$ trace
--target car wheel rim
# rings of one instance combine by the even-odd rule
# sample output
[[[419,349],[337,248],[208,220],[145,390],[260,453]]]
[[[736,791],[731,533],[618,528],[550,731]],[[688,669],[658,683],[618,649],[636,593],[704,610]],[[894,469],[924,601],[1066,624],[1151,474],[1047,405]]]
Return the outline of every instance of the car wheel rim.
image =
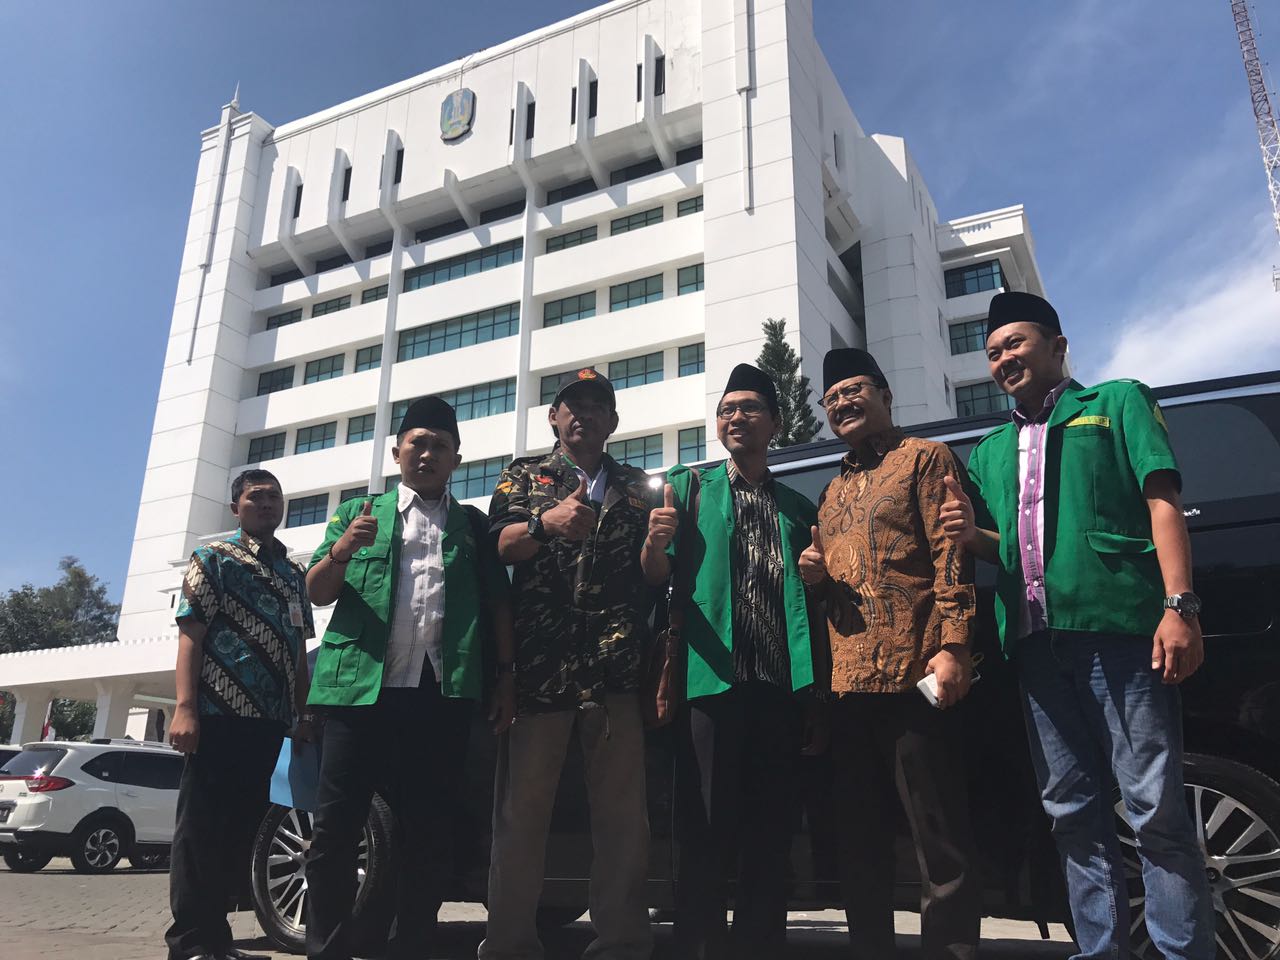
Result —
[[[313,838],[313,824],[311,815],[304,811],[290,810],[277,827],[272,837],[266,860],[266,885],[271,907],[280,923],[300,935],[305,928],[305,908],[307,896],[307,882],[305,872],[306,857]],[[369,843],[367,831],[362,835],[357,854],[357,897],[366,880],[369,856]]]
[[[106,828],[100,828],[90,833],[86,840],[84,848],[85,858],[90,865],[96,868],[102,868],[111,864],[119,857],[120,843],[118,835],[113,830]]]
[[[1197,784],[1186,784],[1186,798],[1204,857],[1215,912],[1217,956],[1226,960],[1271,960],[1280,956],[1280,838],[1262,818],[1240,801],[1215,789]],[[1159,960],[1161,954],[1151,941],[1145,922],[1145,899],[1137,841],[1122,800],[1115,803],[1118,832],[1122,846],[1131,915],[1131,949],[1134,956],[1149,960]]]

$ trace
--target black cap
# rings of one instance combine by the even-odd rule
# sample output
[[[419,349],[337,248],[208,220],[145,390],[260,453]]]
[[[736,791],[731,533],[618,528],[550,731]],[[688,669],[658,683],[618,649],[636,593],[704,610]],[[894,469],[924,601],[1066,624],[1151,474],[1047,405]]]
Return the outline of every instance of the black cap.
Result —
[[[552,401],[551,406],[558,406],[567,393],[572,390],[589,388],[601,391],[607,399],[610,405],[616,407],[615,391],[608,378],[593,368],[588,367],[578,370],[574,376],[566,380],[559,388]]]
[[[989,338],[994,331],[1005,324],[1017,322],[1034,322],[1061,334],[1062,330],[1057,312],[1048,301],[1031,293],[1009,291],[996,294],[990,302],[986,336]]]
[[[732,370],[726,383],[722,396],[731,392],[748,391],[757,393],[765,400],[772,413],[776,416],[779,409],[777,389],[773,380],[761,370],[749,364],[741,363]]]
[[[460,445],[460,438],[455,410],[448,402],[437,396],[427,396],[413,401],[409,406],[397,430],[397,437],[413,429],[445,430],[453,436],[456,445]]]
[[[837,348],[826,352],[823,363],[823,395],[835,384],[857,376],[873,376],[883,383],[887,382],[885,377],[874,357],[867,351],[856,348]]]

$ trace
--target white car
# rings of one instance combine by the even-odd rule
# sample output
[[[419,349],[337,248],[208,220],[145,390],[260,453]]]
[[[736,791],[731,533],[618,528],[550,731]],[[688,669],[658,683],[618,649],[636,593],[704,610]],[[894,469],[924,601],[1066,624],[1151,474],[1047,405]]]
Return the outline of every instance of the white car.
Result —
[[[179,781],[183,767],[183,756],[165,744],[112,740],[87,742],[55,741],[26,743],[19,754],[0,766],[0,850],[9,869],[20,872],[38,871],[55,856],[69,856],[76,871],[92,873],[110,872],[125,855],[135,867],[159,866],[166,862],[173,835]]]

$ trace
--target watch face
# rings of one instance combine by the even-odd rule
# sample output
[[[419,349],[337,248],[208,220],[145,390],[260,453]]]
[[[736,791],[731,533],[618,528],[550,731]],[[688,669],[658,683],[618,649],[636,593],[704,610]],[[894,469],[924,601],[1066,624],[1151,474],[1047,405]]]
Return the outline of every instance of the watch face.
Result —
[[[1188,614],[1198,614],[1202,609],[1203,604],[1200,598],[1193,593],[1188,592],[1181,595],[1181,607],[1182,611]]]

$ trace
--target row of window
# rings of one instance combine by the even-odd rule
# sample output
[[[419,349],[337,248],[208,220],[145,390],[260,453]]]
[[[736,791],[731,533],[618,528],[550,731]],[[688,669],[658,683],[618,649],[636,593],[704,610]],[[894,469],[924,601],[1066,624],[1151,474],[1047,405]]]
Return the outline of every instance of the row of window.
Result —
[[[334,298],[313,304],[310,309],[310,317],[321,316],[347,309],[351,306],[351,294]],[[299,307],[266,317],[266,329],[270,330],[298,322],[303,319],[303,309]],[[389,290],[386,283],[361,290],[361,303],[365,304],[385,299]]]
[[[1013,398],[1000,389],[993,381],[955,387],[956,411],[958,416],[962,417],[982,414],[999,413],[1012,410],[1015,404]]]
[[[345,371],[346,354],[339,354],[306,362],[304,366],[303,385],[341,377]],[[256,395],[261,396],[294,387],[295,364],[263,372],[259,375]],[[378,368],[381,364],[381,343],[358,349],[355,353],[353,372],[357,373]]]
[[[516,381],[514,377],[444,392],[437,394],[453,406],[459,422],[511,412],[515,409]],[[390,421],[390,433],[394,434],[409,407],[417,397],[394,402],[392,408]]]
[[[615,235],[663,222],[664,216],[664,208],[660,206],[611,220],[610,225],[610,235]],[[595,224],[550,237],[545,242],[544,253],[551,253],[589,243],[598,239],[598,228]],[[680,200],[677,204],[677,218],[703,211],[703,195],[699,195]]]
[[[662,381],[664,376],[663,351],[658,351],[634,357],[610,362],[606,375],[616,390]],[[705,346],[703,342],[681,346],[678,351],[678,378],[705,372]],[[540,384],[540,403],[551,403],[562,385],[576,378],[579,367],[541,377]]]
[[[945,294],[947,298],[954,298],[974,293],[997,289],[1005,285],[999,260],[991,260],[968,266],[955,268],[945,271],[944,276]]]

